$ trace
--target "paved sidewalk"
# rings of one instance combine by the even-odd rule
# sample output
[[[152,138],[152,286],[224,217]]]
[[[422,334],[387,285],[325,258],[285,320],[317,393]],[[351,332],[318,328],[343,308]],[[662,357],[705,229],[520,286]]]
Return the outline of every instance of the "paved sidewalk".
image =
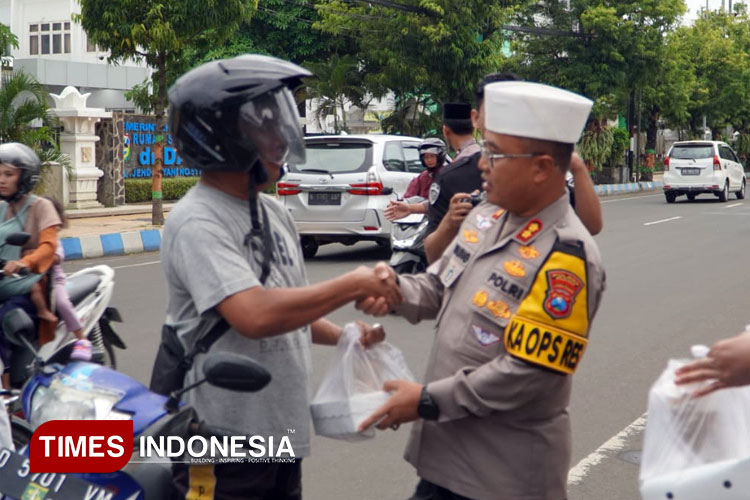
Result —
[[[162,228],[151,225],[151,203],[129,205],[118,207],[67,211],[69,226],[61,231],[61,238],[67,260],[112,256],[160,250]],[[596,192],[601,196],[650,191],[660,191],[663,186],[660,174],[655,174],[653,182],[604,185],[595,186]],[[174,203],[165,203],[164,207],[165,219]]]

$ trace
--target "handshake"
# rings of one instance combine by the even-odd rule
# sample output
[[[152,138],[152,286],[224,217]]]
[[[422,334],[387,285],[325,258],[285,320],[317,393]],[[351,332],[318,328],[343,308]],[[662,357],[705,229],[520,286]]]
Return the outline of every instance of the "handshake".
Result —
[[[380,262],[373,268],[362,266],[351,272],[351,277],[357,285],[356,290],[355,307],[367,314],[374,316],[383,316],[387,314],[403,300],[395,271],[384,262]]]

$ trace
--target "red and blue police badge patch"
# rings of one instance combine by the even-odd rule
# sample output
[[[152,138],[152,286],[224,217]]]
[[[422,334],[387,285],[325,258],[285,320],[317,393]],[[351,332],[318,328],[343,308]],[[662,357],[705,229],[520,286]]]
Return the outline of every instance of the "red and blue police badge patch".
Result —
[[[585,283],[577,275],[567,270],[561,269],[554,269],[546,272],[546,278],[548,286],[543,306],[544,311],[553,319],[563,319],[569,317],[576,297],[583,287]]]

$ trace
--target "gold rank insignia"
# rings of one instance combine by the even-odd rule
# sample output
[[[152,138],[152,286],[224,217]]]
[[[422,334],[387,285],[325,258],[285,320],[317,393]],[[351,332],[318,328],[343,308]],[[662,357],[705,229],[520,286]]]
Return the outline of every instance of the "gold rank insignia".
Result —
[[[537,219],[532,219],[534,220],[529,221],[525,227],[516,235],[516,239],[523,243],[526,243],[533,239],[543,228],[543,224],[541,220]]]
[[[509,306],[503,301],[498,300],[496,301],[490,301],[487,305],[487,307],[492,313],[495,317],[507,319],[511,317],[511,312]]]
[[[516,260],[511,261],[505,261],[504,266],[505,271],[512,276],[517,277],[523,277],[527,274],[525,268],[521,262]]]
[[[487,292],[483,290],[476,292],[473,298],[473,302],[476,306],[480,308],[484,307],[487,303],[489,296]]]
[[[532,245],[522,246],[519,249],[519,253],[521,257],[528,260],[537,258],[540,256],[540,252]]]
[[[468,243],[474,244],[479,242],[478,232],[475,230],[467,230],[469,229],[463,231],[464,240]]]
[[[506,211],[503,209],[499,209],[499,210],[495,212],[492,216],[492,218],[496,220],[500,218],[503,214]]]

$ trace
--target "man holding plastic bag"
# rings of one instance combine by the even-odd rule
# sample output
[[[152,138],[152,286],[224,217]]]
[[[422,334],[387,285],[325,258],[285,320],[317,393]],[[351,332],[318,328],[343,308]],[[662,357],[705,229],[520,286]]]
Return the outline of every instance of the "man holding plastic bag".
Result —
[[[445,499],[564,500],[571,453],[570,423],[567,410],[573,375],[586,347],[590,325],[599,304],[605,279],[597,246],[570,206],[564,180],[574,147],[586,123],[592,103],[581,96],[549,86],[525,82],[501,82],[485,87],[485,130],[480,163],[487,199],[469,214],[445,254],[422,275],[399,277],[404,302],[395,310],[412,322],[437,318],[437,330],[423,385],[405,381],[389,381],[385,388],[394,393],[391,399],[364,423],[383,429],[421,418],[415,425],[405,455],[421,479],[412,500]],[[382,302],[367,298],[357,306],[376,316],[390,309]]]

